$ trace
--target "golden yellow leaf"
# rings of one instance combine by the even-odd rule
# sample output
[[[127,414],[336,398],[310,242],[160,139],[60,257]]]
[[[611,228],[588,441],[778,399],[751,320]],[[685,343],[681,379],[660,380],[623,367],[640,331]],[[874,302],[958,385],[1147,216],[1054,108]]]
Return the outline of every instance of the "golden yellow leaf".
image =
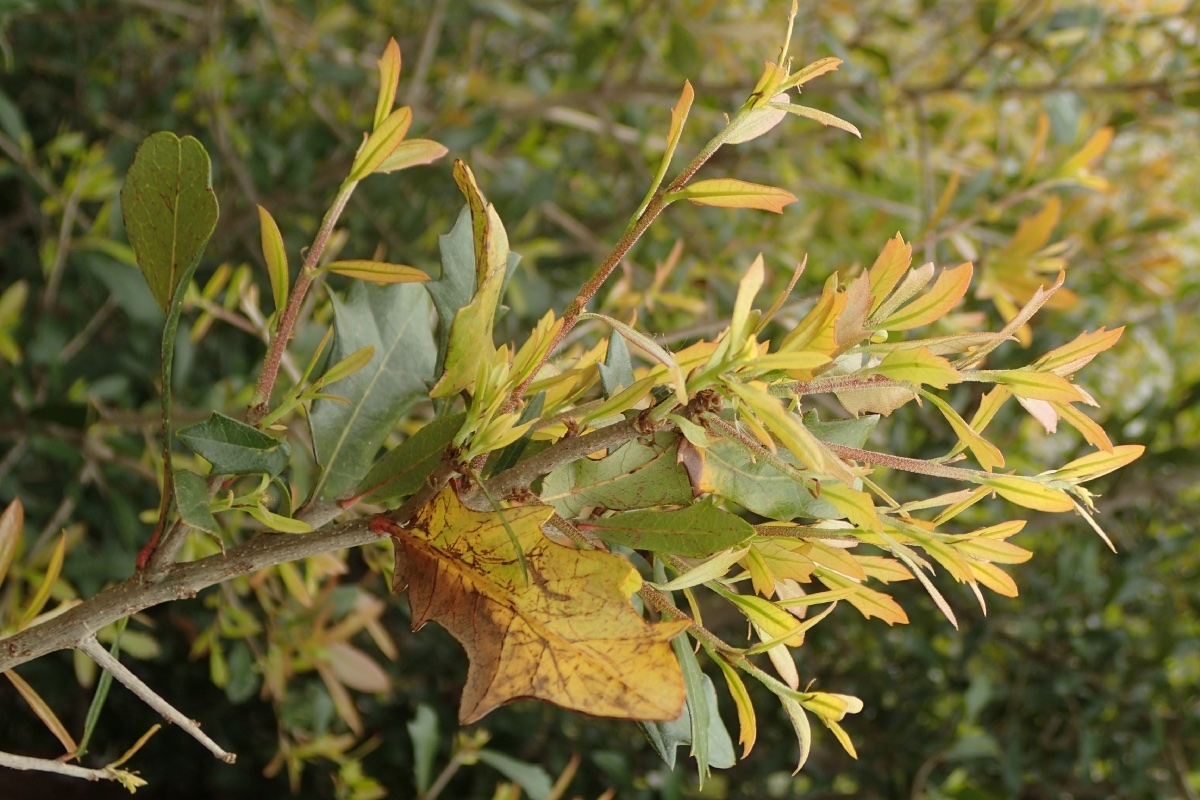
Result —
[[[908,381],[917,384],[926,384],[945,390],[949,384],[959,383],[962,379],[958,372],[947,359],[932,353],[927,347],[898,348],[889,353],[874,370],[878,374],[897,380]]]
[[[901,279],[911,263],[912,255],[911,245],[905,243],[899,231],[894,238],[890,239],[868,272],[871,288],[871,314],[876,312]]]
[[[897,331],[907,330],[934,322],[950,311],[962,298],[970,284],[973,271],[971,263],[967,262],[953,268],[943,270],[930,290],[920,297],[912,301],[880,323],[879,328]]]
[[[686,199],[700,205],[739,208],[749,208],[781,213],[785,206],[797,200],[796,196],[782,188],[752,183],[730,178],[720,178],[696,182],[677,192],[667,195],[668,200]]]
[[[681,672],[668,641],[686,627],[686,622],[649,623],[636,613],[629,599],[642,580],[626,560],[602,551],[576,551],[545,538],[540,527],[554,512],[551,507],[532,505],[502,510],[528,565],[528,582],[519,565],[514,545],[497,512],[478,512],[465,507],[452,489],[446,489],[419,511],[411,526],[402,530],[380,517],[373,525],[395,537],[396,566],[393,589],[408,588],[414,630],[433,620],[448,630],[464,646],[470,662],[459,714],[462,724],[471,724],[501,705],[520,698],[535,698],[596,716],[663,721],[676,719],[682,711],[685,694]]]
[[[1092,453],[1070,462],[1054,472],[1054,478],[1082,482],[1094,479],[1124,466],[1141,456],[1146,448],[1142,445],[1118,445],[1110,452],[1103,451]]]

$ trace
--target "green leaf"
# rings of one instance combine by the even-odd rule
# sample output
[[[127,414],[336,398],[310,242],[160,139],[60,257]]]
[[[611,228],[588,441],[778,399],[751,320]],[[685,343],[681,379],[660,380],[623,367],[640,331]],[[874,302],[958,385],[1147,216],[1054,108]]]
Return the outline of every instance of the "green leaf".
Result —
[[[507,446],[496,455],[493,463],[489,465],[489,474],[496,475],[516,465],[532,439],[533,429],[531,425],[518,439]],[[546,393],[543,391],[538,393],[526,403],[516,423],[516,427],[537,421],[541,416],[544,408]]]
[[[364,500],[373,503],[386,503],[411,494],[419,489],[440,461],[446,448],[461,428],[466,417],[465,411],[437,418],[426,425],[398,446],[389,451],[371,470],[358,489],[358,493],[365,493]]]
[[[432,770],[438,744],[438,721],[436,713],[427,705],[419,704],[413,720],[405,724],[413,745],[413,754],[415,787],[419,795],[425,795],[432,782]]]
[[[796,196],[782,188],[757,184],[729,178],[698,181],[677,192],[667,195],[667,201],[685,199],[700,205],[739,208],[750,208],[781,213],[785,206],[797,200]]]
[[[736,758],[731,737],[719,714],[717,697],[713,681],[702,673],[699,680],[704,690],[695,697],[689,692],[684,709],[678,719],[664,723],[641,723],[643,730],[655,751],[670,768],[675,768],[676,748],[681,745],[693,744],[693,707],[704,707],[703,711],[697,714],[695,718],[707,717],[707,726],[704,735],[708,766],[724,769],[735,766]]]
[[[121,206],[126,232],[137,259],[138,265],[159,306],[167,313],[177,289],[188,281],[214,229],[218,216],[218,203],[211,185],[211,167],[208,155],[199,141],[189,136],[180,139],[170,132],[163,131],[150,135],[139,145],[121,192]]]
[[[287,443],[276,439],[253,427],[214,411],[208,419],[179,430],[176,436],[192,451],[211,463],[213,475],[265,473],[273,477],[281,472],[287,465],[290,455],[290,449]]]
[[[258,210],[260,222],[260,234],[262,250],[266,264],[276,310],[282,312],[286,305],[289,287],[289,274],[286,251],[280,231],[272,216],[263,206],[259,205]]]
[[[822,498],[815,498],[792,478],[763,459],[755,460],[741,445],[722,438],[714,440],[703,452],[685,453],[684,463],[688,469],[694,490],[698,493],[711,492],[764,517],[785,521],[797,518],[837,518],[843,516],[834,505]],[[862,448],[880,418],[873,415],[843,421],[821,422],[812,413],[805,418],[805,425],[815,437],[827,442],[858,448]],[[790,452],[779,450],[777,458],[801,468],[796,459]]]
[[[636,549],[666,552],[692,558],[703,558],[727,549],[747,540],[754,535],[753,527],[742,519],[717,507],[710,497],[680,510],[651,510],[631,511],[582,523],[604,540]]]
[[[412,112],[408,106],[393,110],[373,131],[367,138],[353,162],[347,182],[359,182],[377,170],[392,153],[404,138],[412,122]]]
[[[519,784],[531,800],[546,800],[550,798],[553,785],[549,774],[542,768],[495,751],[485,749],[478,752],[479,760],[499,771],[507,778]]]
[[[668,434],[659,434],[651,447],[637,441],[629,442],[602,459],[594,461],[585,458],[563,466],[549,473],[544,479],[541,497],[543,502],[551,504],[566,518],[578,517],[586,507],[593,506],[614,510],[640,509],[660,505],[692,503],[693,496],[685,470],[676,462],[678,437]]]
[[[686,376],[672,354],[647,335],[620,321],[606,315],[587,312],[580,314],[580,319],[600,319],[628,341],[633,343],[654,359],[667,368],[675,388],[675,393],[681,404],[687,404]]]
[[[427,385],[434,377],[435,346],[429,324],[429,301],[421,287],[405,283],[381,287],[361,282],[353,284],[344,301],[333,297],[336,334],[329,359],[335,363],[364,346],[374,346],[374,356],[365,367],[337,383],[336,393],[350,402],[314,401],[309,418],[315,454],[321,471],[311,495],[314,500],[331,500],[350,492],[367,475],[385,438],[413,404],[427,395]]]
[[[188,470],[177,470],[174,475],[174,487],[176,504],[182,520],[192,527],[210,534],[220,535],[220,528],[209,507],[209,493],[204,478],[197,474]]]
[[[624,338],[614,330],[610,335],[605,360],[602,364],[597,364],[603,390],[606,398],[611,398],[624,389],[632,386],[636,379],[634,375],[630,355]]]
[[[355,279],[368,281],[380,284],[424,282],[429,277],[422,271],[410,266],[370,260],[346,260],[332,262],[324,266],[323,270]]]

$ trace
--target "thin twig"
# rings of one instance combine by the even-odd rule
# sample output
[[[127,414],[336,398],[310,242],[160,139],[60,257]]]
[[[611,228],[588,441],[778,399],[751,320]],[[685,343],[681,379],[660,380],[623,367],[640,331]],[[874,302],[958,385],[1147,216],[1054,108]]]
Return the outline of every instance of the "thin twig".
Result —
[[[236,761],[236,755],[226,751],[200,730],[199,724],[188,718],[172,706],[130,671],[115,658],[93,637],[89,636],[76,644],[75,648],[91,657],[96,663],[129,689],[140,699],[163,716],[166,720],[179,726],[225,763],[231,764]]]
[[[0,752],[0,766],[16,770],[45,772],[93,781],[106,780],[120,780],[119,775],[124,772],[107,767],[96,769],[82,767],[55,760],[30,757],[13,754],[5,752]]]
[[[435,56],[441,33],[447,4],[447,0],[435,0],[434,4],[418,56],[412,80],[406,99],[406,104],[415,107],[419,105],[423,96],[430,67]]]

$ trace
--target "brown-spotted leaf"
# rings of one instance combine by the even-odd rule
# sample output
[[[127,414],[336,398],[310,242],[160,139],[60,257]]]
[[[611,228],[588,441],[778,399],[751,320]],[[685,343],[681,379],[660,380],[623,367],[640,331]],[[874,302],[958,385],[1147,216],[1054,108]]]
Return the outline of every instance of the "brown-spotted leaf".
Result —
[[[459,714],[462,724],[471,724],[503,704],[522,698],[537,698],[596,716],[659,721],[673,720],[681,714],[685,697],[682,674],[668,641],[687,626],[680,622],[649,623],[635,611],[629,599],[642,580],[626,560],[605,552],[576,550],[551,542],[540,530],[554,510],[548,506],[531,505],[502,510],[527,565],[527,582],[511,539],[497,512],[477,512],[464,506],[452,489],[446,489],[420,510],[409,529],[383,526],[396,538],[395,590],[408,588],[414,630],[433,620],[448,630],[465,648],[470,662]]]

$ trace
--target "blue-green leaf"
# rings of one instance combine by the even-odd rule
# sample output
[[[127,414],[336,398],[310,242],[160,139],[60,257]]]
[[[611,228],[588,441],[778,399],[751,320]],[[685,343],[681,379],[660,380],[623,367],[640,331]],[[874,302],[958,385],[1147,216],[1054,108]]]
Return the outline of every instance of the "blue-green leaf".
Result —
[[[233,419],[215,411],[208,419],[179,430],[177,436],[192,451],[211,463],[213,474],[252,474],[265,473],[273,477],[285,468],[289,460],[290,450],[286,442],[282,442],[251,426]]]

